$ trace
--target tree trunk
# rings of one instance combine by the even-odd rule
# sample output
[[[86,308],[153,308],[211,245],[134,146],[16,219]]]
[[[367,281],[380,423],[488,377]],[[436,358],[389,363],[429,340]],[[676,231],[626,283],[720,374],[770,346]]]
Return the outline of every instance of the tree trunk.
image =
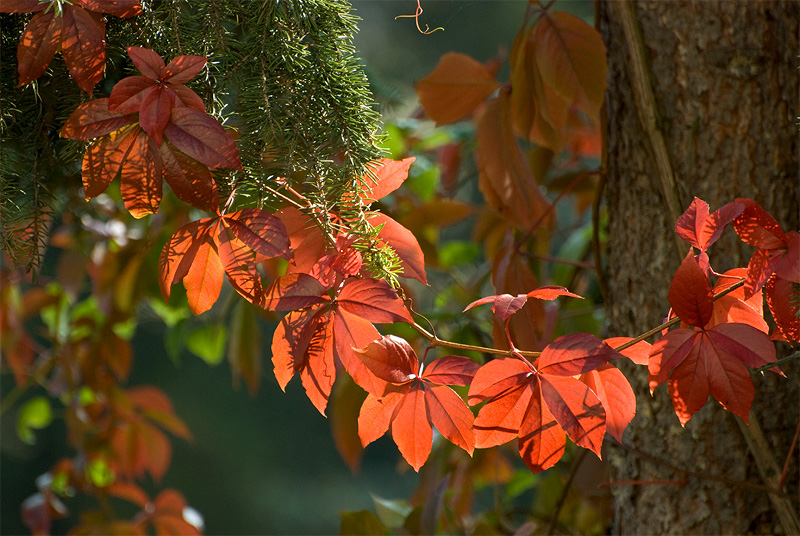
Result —
[[[673,272],[690,247],[675,240],[674,221],[696,196],[708,202],[713,210],[737,197],[751,197],[777,218],[786,231],[800,229],[798,141],[800,78],[798,72],[799,2],[627,1],[602,2],[600,22],[608,53],[610,74],[607,96],[607,199],[609,210],[607,285],[609,293],[610,335],[636,335],[659,324],[668,312],[667,294]],[[795,533],[799,503],[759,489],[755,486],[776,487],[798,422],[798,367],[795,361],[784,367],[787,377],[753,375],[757,394],[748,428],[712,398],[682,429],[663,385],[651,397],[644,367],[625,368],[637,392],[637,415],[623,439],[628,448],[609,446],[607,454],[616,481],[636,481],[614,485],[616,532],[646,534]],[[730,228],[710,250],[712,266],[718,271],[745,265],[751,251]],[[797,495],[798,485],[798,453],[794,453],[784,491]],[[760,448],[747,445],[760,437],[759,423],[767,442]]]

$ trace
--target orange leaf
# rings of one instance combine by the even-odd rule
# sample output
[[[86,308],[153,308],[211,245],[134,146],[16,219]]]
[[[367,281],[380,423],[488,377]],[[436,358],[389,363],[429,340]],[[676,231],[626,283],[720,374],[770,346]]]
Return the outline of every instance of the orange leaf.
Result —
[[[442,435],[455,445],[463,449],[472,455],[475,444],[475,436],[473,430],[473,424],[474,418],[472,413],[461,398],[449,387],[441,385],[428,385],[424,392],[426,404],[430,421]]]
[[[157,212],[162,196],[162,167],[160,154],[157,144],[140,129],[135,135],[133,142],[121,167],[121,194],[127,210],[137,219]],[[134,132],[129,135],[134,137]]]
[[[561,11],[544,11],[535,25],[531,38],[535,51],[535,59],[543,84],[552,89],[562,98],[589,116],[593,122],[598,122],[606,85],[606,77],[608,72],[605,56],[606,49],[599,32],[594,28],[574,15]]]
[[[404,396],[402,402],[397,409],[392,424],[392,437],[405,460],[418,472],[429,456],[432,446],[432,429],[427,417],[427,412],[425,400],[425,394],[420,387],[413,388]]]
[[[194,315],[198,315],[210,309],[216,301],[221,289],[223,278],[223,266],[217,252],[209,242],[203,242],[198,247],[194,260],[189,268],[187,275],[183,279],[187,294],[189,306]]]
[[[395,251],[402,262],[403,270],[402,277],[413,278],[427,285],[425,269],[424,255],[414,234],[395,220],[381,213],[376,213],[370,216],[370,224],[376,228],[382,226],[378,238],[386,243]]]
[[[86,10],[78,6],[64,6],[63,11],[62,48],[62,55],[72,77],[81,89],[90,94],[95,86],[102,78],[105,65],[105,53],[104,28],[99,27]]]
[[[416,88],[421,104],[427,115],[439,125],[456,122],[472,112],[479,104],[496,90],[500,85],[492,76],[488,69],[481,63],[464,54],[451,52],[442,56],[434,70],[427,76],[417,82]]]
[[[479,117],[476,133],[478,143],[477,156],[479,167],[479,188],[488,204],[504,218],[521,230],[528,230],[544,215],[550,204],[544,196],[535,181],[532,172],[524,155],[520,149],[512,130],[509,107],[509,95],[507,91],[501,91],[499,97],[490,101]],[[540,224],[547,225],[553,218],[548,215]]]
[[[17,56],[20,87],[40,77],[44,72],[54,56],[60,44],[64,17],[55,15],[55,10],[48,10],[35,14],[26,27],[21,37],[17,50]]]

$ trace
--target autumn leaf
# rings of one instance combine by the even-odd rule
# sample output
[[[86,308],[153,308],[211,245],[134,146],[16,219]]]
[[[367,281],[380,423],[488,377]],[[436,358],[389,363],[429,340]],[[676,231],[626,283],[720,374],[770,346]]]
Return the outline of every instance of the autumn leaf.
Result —
[[[417,472],[430,455],[432,443],[432,425],[451,442],[472,454],[475,440],[472,429],[473,415],[459,396],[442,382],[454,380],[456,385],[467,385],[478,368],[478,364],[467,358],[456,356],[443,357],[444,362],[438,365],[436,360],[426,369],[421,366],[411,346],[403,339],[389,334],[356,351],[365,366],[376,376],[386,382],[386,391],[381,393],[370,392],[362,406],[359,418],[359,433],[364,447],[384,434],[391,425],[392,436],[404,458]]]
[[[537,185],[527,161],[519,146],[513,131],[509,107],[509,91],[501,90],[497,98],[489,101],[478,116],[476,134],[478,145],[476,156],[479,170],[479,187],[488,205],[517,228],[527,231],[535,224],[548,226],[553,218],[546,216],[550,204]]]
[[[308,274],[295,273],[284,276],[270,286],[265,293],[264,306],[271,309],[285,309],[292,310],[282,320],[275,332],[272,344],[272,359],[276,377],[282,390],[295,374],[299,373],[308,397],[319,411],[324,415],[339,363],[358,384],[369,392],[382,392],[386,382],[373,374],[356,355],[354,348],[362,348],[380,337],[372,323],[410,322],[411,318],[395,291],[383,280],[350,278],[332,290],[333,296],[328,295],[330,289]]]
[[[607,70],[605,55],[605,46],[598,31],[586,22],[567,12],[544,10],[534,26],[531,39],[535,52],[536,64],[544,85],[552,89],[573,106],[585,113],[596,123],[599,119],[599,112],[604,98]]]
[[[464,312],[476,306],[488,303],[492,303],[492,311],[503,321],[508,320],[512,314],[516,312],[525,305],[529,298],[535,298],[543,300],[553,300],[560,296],[568,296],[583,299],[583,297],[573,293],[562,287],[556,286],[544,286],[533,290],[525,294],[519,294],[515,296],[508,294],[495,295],[481,298],[469,304],[464,310]]]
[[[776,220],[766,211],[751,199],[737,199],[736,201],[744,205],[745,209],[734,221],[734,227],[741,240],[759,249],[752,255],[748,264],[744,295],[748,298],[764,286],[773,273],[782,278],[800,284],[800,234],[795,231],[785,233]]]
[[[159,283],[165,300],[169,299],[171,286],[180,280],[184,281],[191,311],[195,314],[199,314],[211,308],[218,298],[224,273],[234,288],[250,302],[260,306],[264,299],[264,291],[256,264],[267,257],[290,257],[288,236],[282,222],[273,215],[257,209],[244,209],[232,213],[194,221],[175,232],[165,245],[159,258]]]
[[[439,125],[456,122],[470,113],[500,86],[485,66],[468,56],[460,53],[451,52],[442,56],[434,70],[426,77],[418,81],[415,87],[421,104],[427,115]]]
[[[138,0],[109,1],[89,0],[76,3],[62,2],[44,2],[20,0],[8,0],[0,4],[0,12],[15,13],[36,12],[24,30],[17,49],[19,85],[25,85],[38,78],[43,74],[57,51],[61,51],[70,74],[81,89],[90,94],[95,86],[102,78],[105,65],[105,26],[99,16],[97,20],[89,13],[106,14],[127,18],[140,14],[142,9]]]
[[[372,171],[373,179],[369,174],[363,179],[369,190],[361,195],[361,203],[368,206],[371,202],[379,200],[398,189],[408,177],[410,165],[416,160],[413,156],[399,161],[388,159],[382,159],[378,161],[379,167]]]
[[[513,358],[501,358],[490,361],[478,370],[469,390],[469,404],[474,405],[484,402],[475,420],[476,447],[483,448],[499,445],[517,437],[520,454],[531,471],[540,472],[554,465],[562,457],[565,447],[565,434],[569,436],[575,443],[591,450],[600,456],[600,448],[605,430],[605,413],[601,401],[588,385],[571,376],[563,376],[540,370],[523,359]],[[551,366],[552,372],[560,372],[556,367]]]
[[[113,464],[119,473],[131,477],[139,477],[146,471],[157,481],[162,478],[169,464],[172,452],[170,442],[161,430],[163,428],[175,435],[188,439],[192,438],[188,428],[175,414],[171,403],[164,393],[154,387],[140,386],[124,391],[114,390],[110,400],[115,422],[111,432],[110,442],[113,448]]]
[[[747,367],[758,368],[775,361],[775,349],[767,334],[751,325],[739,323],[715,323],[710,283],[690,251],[676,272],[669,294],[670,303],[678,317],[694,329],[681,328],[670,331],[652,345],[648,364],[651,391],[659,384],[667,382],[675,410],[683,426],[704,405],[710,393],[727,409],[747,421],[754,396],[754,388]]]

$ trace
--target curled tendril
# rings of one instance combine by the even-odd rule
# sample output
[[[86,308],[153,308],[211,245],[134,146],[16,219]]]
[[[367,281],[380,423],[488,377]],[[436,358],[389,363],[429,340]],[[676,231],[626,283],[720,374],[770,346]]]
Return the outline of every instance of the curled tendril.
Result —
[[[399,15],[395,17],[395,20],[402,18],[414,18],[415,20],[416,26],[419,32],[425,35],[431,34],[438,30],[444,31],[444,27],[437,27],[431,30],[427,23],[424,31],[420,26],[419,18],[423,12],[420,2],[420,0],[417,0],[417,8],[415,14],[411,15]]]

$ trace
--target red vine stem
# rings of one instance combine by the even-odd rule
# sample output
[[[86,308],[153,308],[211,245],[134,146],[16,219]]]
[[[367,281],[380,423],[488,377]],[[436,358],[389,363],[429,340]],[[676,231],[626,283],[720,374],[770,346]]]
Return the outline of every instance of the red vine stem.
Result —
[[[491,354],[505,356],[510,356],[521,355],[527,358],[536,358],[540,356],[541,352],[518,350],[511,349],[509,350],[459,343],[442,339],[415,322],[409,324],[418,332],[429,341],[430,347],[443,347]],[[646,339],[651,336],[660,332],[681,322],[680,318],[675,317],[619,346],[613,349],[620,351],[630,347]],[[744,285],[744,279],[740,279],[736,283],[713,295],[712,300],[716,300],[739,288]],[[415,312],[409,307],[411,311],[425,319],[430,326],[430,322],[422,315]],[[769,367],[776,366],[772,362]]]

